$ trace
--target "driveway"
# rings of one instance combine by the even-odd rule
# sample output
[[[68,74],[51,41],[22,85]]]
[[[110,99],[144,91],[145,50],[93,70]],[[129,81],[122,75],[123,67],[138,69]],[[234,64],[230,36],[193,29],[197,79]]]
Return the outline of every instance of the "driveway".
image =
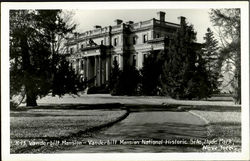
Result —
[[[63,151],[58,151],[55,153],[90,153],[94,152],[98,153],[109,152],[107,153],[118,152],[126,152],[124,153],[133,152],[170,152],[201,151],[201,146],[186,145],[175,143],[172,145],[165,145],[166,141],[170,142],[194,139],[205,139],[207,136],[207,123],[202,119],[188,112],[180,112],[148,111],[146,112],[136,112],[132,113],[124,120],[109,128],[103,130],[96,133],[90,137],[86,138],[80,138],[81,141],[85,142],[90,145],[82,145]],[[160,141],[163,141],[162,145]]]

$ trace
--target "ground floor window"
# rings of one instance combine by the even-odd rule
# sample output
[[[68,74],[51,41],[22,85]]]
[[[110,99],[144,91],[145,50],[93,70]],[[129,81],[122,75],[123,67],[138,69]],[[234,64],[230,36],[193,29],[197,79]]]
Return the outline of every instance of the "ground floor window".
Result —
[[[132,64],[135,68],[136,67],[137,59],[137,55],[133,55]]]
[[[114,57],[113,55],[113,64],[116,60],[117,64],[119,64],[118,57],[116,54]]]
[[[148,56],[148,54],[143,54],[143,59],[142,62],[144,66],[144,63]]]

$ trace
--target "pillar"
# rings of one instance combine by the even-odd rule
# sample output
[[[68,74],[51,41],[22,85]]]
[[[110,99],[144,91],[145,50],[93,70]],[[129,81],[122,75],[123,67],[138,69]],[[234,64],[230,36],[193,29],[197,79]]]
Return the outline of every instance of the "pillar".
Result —
[[[108,82],[110,79],[111,72],[112,64],[111,66],[112,62],[111,59],[111,55],[109,55],[108,60]]]
[[[100,84],[99,85],[103,84],[102,83],[102,63],[101,56],[99,56],[99,80]]]
[[[86,58],[83,58],[84,64],[83,69],[84,67],[83,71],[84,69],[84,79],[86,79],[87,75],[86,76],[87,70],[87,65],[86,67],[87,62]]]
[[[110,57],[108,57],[110,56],[106,57],[105,61],[106,59],[105,66],[105,72],[106,70],[105,74],[106,73],[105,77],[105,81],[109,81],[109,63],[110,65],[109,59]]]
[[[82,61],[83,60],[79,59],[79,74],[81,72],[82,68]]]
[[[123,53],[118,55],[119,59],[119,63],[118,61],[119,65],[119,67],[122,71],[123,69],[123,64],[124,64],[123,60],[124,62],[123,57]]]
[[[96,87],[98,84],[98,59],[96,55],[95,58],[94,65],[95,63],[94,68],[94,76],[96,76],[95,83]]]
[[[102,61],[102,79],[103,77],[102,82],[104,84],[106,80],[106,59],[102,59],[103,63]]]
[[[76,63],[75,61],[76,65],[76,74],[80,73],[79,72],[79,59],[76,59]]]
[[[86,61],[86,75],[88,81],[89,78],[89,58],[87,56]]]

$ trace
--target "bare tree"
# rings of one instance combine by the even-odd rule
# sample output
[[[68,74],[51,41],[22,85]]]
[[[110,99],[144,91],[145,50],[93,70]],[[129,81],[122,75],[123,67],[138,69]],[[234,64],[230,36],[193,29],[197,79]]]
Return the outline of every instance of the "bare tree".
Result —
[[[211,9],[210,14],[210,18],[217,30],[218,35],[221,43],[221,48],[222,48],[220,56],[220,60],[225,67],[223,70],[226,72],[233,73],[233,76],[231,80],[227,80],[229,85],[230,83],[233,88],[234,97],[236,105],[241,103],[241,62],[240,55],[241,57],[240,46],[240,9],[234,8],[236,9]]]

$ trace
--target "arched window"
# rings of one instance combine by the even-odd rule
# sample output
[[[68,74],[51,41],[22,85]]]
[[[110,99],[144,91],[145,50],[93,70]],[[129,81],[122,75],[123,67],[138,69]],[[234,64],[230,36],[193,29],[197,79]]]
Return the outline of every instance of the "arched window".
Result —
[[[114,55],[116,56],[113,56],[113,64],[116,60],[117,64],[119,64],[118,55]]]
[[[118,56],[114,56],[113,60],[116,61],[118,61]]]

